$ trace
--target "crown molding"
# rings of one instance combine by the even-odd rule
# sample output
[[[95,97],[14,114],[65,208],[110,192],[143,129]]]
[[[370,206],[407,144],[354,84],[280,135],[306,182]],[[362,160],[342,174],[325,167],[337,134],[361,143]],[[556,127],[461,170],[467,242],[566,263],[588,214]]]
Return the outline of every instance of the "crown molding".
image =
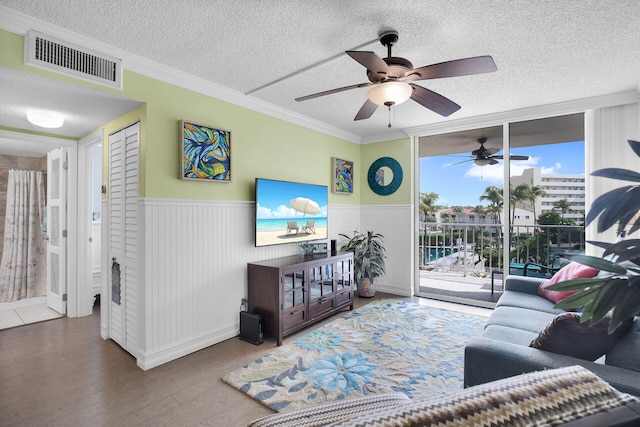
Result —
[[[396,130],[389,132],[382,133],[374,135],[367,136],[362,138],[361,144],[368,144],[407,138],[410,136],[404,129],[396,129]]]
[[[355,143],[361,143],[361,137],[338,127],[316,120],[295,112],[274,105],[256,98],[156,62],[131,53],[121,49],[15,11],[4,6],[0,6],[0,29],[24,36],[31,30],[35,30],[117,58],[122,59],[123,69],[199,93],[282,120],[341,139]]]
[[[550,104],[485,115],[471,117],[404,129],[408,135],[419,137],[466,130],[482,127],[501,125],[508,122],[531,120],[578,113],[593,109],[636,103],[640,102],[640,91],[636,90],[629,91]]]
[[[0,140],[9,140],[14,142],[39,143],[43,143],[50,144],[54,146],[69,146],[77,144],[77,139],[71,139],[64,137],[55,137],[38,134],[32,134],[23,132],[18,130],[16,131],[0,129]]]

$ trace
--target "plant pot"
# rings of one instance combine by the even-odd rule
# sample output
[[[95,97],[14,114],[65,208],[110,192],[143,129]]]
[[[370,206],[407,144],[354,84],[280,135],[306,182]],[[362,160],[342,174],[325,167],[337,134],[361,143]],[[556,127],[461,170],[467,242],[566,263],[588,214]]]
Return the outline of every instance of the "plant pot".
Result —
[[[375,290],[377,282],[377,278],[363,278],[360,278],[357,287],[358,296],[370,298],[375,296]]]

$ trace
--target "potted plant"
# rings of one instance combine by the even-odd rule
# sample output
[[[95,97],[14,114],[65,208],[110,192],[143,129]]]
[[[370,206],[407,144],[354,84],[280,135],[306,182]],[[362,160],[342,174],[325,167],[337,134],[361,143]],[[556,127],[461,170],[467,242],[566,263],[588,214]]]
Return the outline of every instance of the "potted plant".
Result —
[[[625,320],[640,313],[640,239],[624,239],[627,235],[640,229],[640,172],[617,168],[607,168],[593,172],[592,175],[637,183],[612,190],[601,195],[595,199],[586,218],[586,227],[597,219],[597,232],[605,231],[617,224],[618,241],[614,243],[591,241],[587,242],[605,249],[602,258],[575,254],[562,254],[563,257],[605,272],[589,279],[576,279],[555,284],[547,289],[579,292],[559,302],[557,308],[572,308],[583,307],[582,322],[590,320],[592,324],[597,323],[611,312],[611,319],[609,327],[610,334]],[[635,154],[640,158],[640,141],[627,141]]]
[[[354,270],[357,287],[358,295],[364,297],[373,297],[375,294],[375,287],[377,282],[377,278],[385,273],[385,249],[383,245],[383,235],[369,231],[365,234],[361,233],[356,230],[351,237],[344,234],[339,235],[348,240],[342,244],[341,249],[346,251],[350,251],[354,253]]]

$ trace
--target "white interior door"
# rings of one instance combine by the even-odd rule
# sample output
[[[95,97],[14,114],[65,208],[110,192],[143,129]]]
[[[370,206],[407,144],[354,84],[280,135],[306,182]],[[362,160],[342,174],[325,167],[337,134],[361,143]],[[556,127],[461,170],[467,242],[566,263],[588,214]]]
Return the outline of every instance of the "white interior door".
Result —
[[[58,148],[48,153],[47,160],[48,168],[47,191],[47,233],[48,237],[47,254],[47,305],[61,314],[66,314],[66,302],[67,298],[66,281],[66,186],[65,159],[65,148]]]
[[[140,124],[136,123],[109,136],[109,184],[108,233],[110,269],[109,321],[110,337],[133,355],[137,357],[138,345],[139,273],[138,264],[139,260],[138,233],[139,222],[138,215],[139,180],[139,152]]]

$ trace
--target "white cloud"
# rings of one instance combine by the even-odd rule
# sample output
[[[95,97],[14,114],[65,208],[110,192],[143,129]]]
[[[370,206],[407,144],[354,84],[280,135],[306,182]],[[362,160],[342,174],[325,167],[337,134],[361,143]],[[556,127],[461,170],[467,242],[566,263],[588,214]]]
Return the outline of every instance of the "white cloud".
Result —
[[[258,219],[262,219],[271,218],[271,210],[258,204],[256,212],[256,215]]]
[[[273,213],[273,217],[276,218],[290,218],[295,216],[297,212],[293,209],[284,205],[279,205]]]
[[[550,167],[542,167],[541,170],[541,174],[545,175],[548,174],[553,174],[558,173],[558,170],[562,168],[562,165],[559,163],[555,163],[555,165]]]

